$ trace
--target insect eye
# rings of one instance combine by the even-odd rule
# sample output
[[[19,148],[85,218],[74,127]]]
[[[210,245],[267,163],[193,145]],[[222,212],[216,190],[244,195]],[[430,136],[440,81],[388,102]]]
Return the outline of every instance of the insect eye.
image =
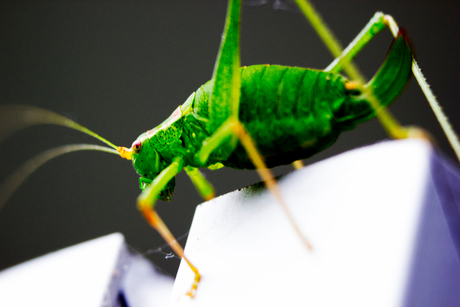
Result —
[[[141,151],[141,147],[142,143],[139,141],[135,141],[135,143],[134,141],[131,147],[135,153],[139,153],[140,149]]]

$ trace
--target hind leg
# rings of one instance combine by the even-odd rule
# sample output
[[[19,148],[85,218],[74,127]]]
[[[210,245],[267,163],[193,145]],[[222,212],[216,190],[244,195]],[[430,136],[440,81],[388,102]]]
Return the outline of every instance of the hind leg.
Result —
[[[460,142],[456,134],[439,104],[422,73],[417,62],[413,58],[412,71],[438,120],[459,160],[460,160]],[[308,0],[294,0],[297,4],[302,12],[315,29],[335,58],[346,58],[349,56],[342,57],[342,49],[333,34]],[[382,111],[377,115],[380,122],[389,135],[394,138],[421,137],[429,140],[430,136],[421,129],[414,127],[404,128],[386,111]],[[367,36],[359,39],[359,44],[354,44],[355,40],[350,44],[355,46],[356,52],[348,49],[348,46],[346,50],[350,51],[351,59],[362,47],[360,43],[364,43],[372,38],[376,34],[372,33],[374,25],[377,25],[377,29],[382,26],[389,27],[392,32],[393,36],[397,36],[399,29],[393,18],[389,15],[383,15],[381,20],[373,20],[377,15],[382,13],[377,13],[365,28],[370,27]],[[342,65],[353,80],[358,80],[358,87],[364,84],[362,75],[352,63],[348,60],[345,62],[340,60],[334,62],[325,69],[331,71],[340,70]],[[376,99],[372,103],[375,109],[380,105]],[[366,32],[364,29],[360,34]]]

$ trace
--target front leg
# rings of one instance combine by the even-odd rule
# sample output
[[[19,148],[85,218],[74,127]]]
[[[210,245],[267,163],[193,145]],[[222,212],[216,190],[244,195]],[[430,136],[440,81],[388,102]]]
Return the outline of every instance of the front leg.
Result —
[[[139,186],[140,190],[144,191],[147,186],[153,182],[153,180],[145,177],[140,177],[139,180]]]
[[[169,182],[175,176],[182,170],[184,161],[182,157],[175,157],[170,165],[160,172],[152,182],[151,184],[146,187],[137,199],[138,209],[142,211],[144,209],[148,208],[153,209],[155,204],[156,198]]]
[[[151,184],[147,186],[137,199],[138,208],[144,217],[151,226],[156,229],[168,244],[174,251],[178,257],[183,258],[187,263],[195,274],[195,278],[190,291],[186,294],[193,297],[201,277],[198,271],[185,256],[183,249],[180,245],[154,209],[156,199],[160,192],[165,188],[169,181],[181,171],[183,167],[183,159],[180,157],[176,157],[171,164],[167,167],[153,180]]]

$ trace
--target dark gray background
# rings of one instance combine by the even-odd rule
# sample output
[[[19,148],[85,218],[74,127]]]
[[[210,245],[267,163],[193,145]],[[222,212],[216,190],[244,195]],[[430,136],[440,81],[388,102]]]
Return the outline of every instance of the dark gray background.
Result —
[[[118,145],[129,146],[140,133],[159,124],[200,85],[210,79],[224,24],[226,1],[165,0],[159,1],[62,1],[31,2],[1,1],[0,9],[0,103],[40,106],[72,118]],[[28,179],[0,213],[0,269],[66,246],[114,232],[122,232],[131,246],[142,252],[164,245],[160,236],[146,224],[135,207],[135,199],[139,193],[137,176],[129,162],[112,155],[94,152],[82,152],[60,157],[43,166]],[[459,77],[459,5],[457,1],[315,1],[318,9],[345,46],[378,10],[391,14],[407,29],[415,44],[420,65],[456,129],[460,132]],[[302,16],[292,12],[275,10],[266,6],[243,7],[241,52],[243,65],[268,63],[317,68],[325,68],[333,59]],[[0,159],[1,180],[29,158],[51,147],[71,143],[99,143],[91,138],[66,128],[51,126],[36,126],[16,134],[1,144]],[[412,81],[407,90],[391,108],[402,124],[423,126],[435,137],[443,151],[449,156],[453,154],[416,82]],[[157,209],[176,236],[188,231],[196,205],[202,201],[185,175],[180,173],[172,203],[158,202]],[[307,161],[311,163],[341,152],[388,138],[375,119],[350,132],[344,133],[335,145]],[[254,172],[224,169],[214,172],[206,172],[210,181],[214,183],[218,195],[260,181]],[[372,76],[382,62],[391,41],[390,32],[384,32],[358,56],[357,62],[368,77]],[[157,254],[151,257],[158,265],[174,274],[180,261]],[[291,167],[275,168],[277,174],[289,172]]]

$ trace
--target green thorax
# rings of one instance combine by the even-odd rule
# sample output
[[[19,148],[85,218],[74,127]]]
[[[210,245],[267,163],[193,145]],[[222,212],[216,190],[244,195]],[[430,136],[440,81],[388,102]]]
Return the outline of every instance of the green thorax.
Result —
[[[154,128],[140,135],[137,139],[142,144],[140,152],[133,157],[133,165],[140,176],[145,178],[154,179],[165,167],[171,163],[173,157],[178,156],[185,156],[185,151],[181,139],[183,128],[183,115],[180,106],[171,115],[171,116],[161,124]]]

